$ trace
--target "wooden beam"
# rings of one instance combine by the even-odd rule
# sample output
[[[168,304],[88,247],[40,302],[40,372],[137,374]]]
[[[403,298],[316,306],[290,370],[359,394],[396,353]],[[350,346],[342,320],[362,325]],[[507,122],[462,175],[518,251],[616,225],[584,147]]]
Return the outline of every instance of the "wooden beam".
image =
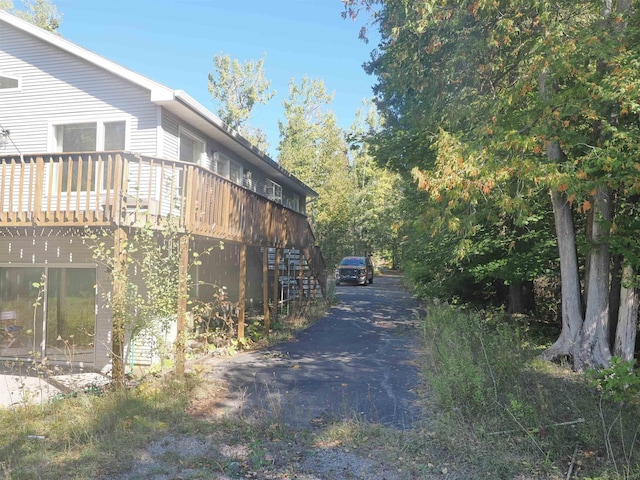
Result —
[[[299,286],[299,307],[300,311],[302,310],[304,294],[304,272],[303,268],[304,264],[304,254],[302,249],[299,249],[299,276],[298,280]]]
[[[189,235],[182,235],[179,240],[179,251],[180,255],[178,277],[178,297],[177,320],[177,335],[175,345],[175,373],[178,378],[184,378],[185,369],[186,320],[187,312],[188,288],[189,241]]]
[[[262,272],[263,292],[263,303],[264,321],[265,335],[269,335],[270,327],[270,316],[269,303],[268,280],[268,247],[264,245],[263,250]]]
[[[113,286],[112,317],[112,343],[111,347],[112,361],[112,380],[117,388],[122,388],[124,384],[124,347],[126,315],[127,303],[126,299],[127,267],[127,260],[126,245],[128,240],[126,232],[121,228],[117,228],[114,232],[113,268],[112,272]]]
[[[279,293],[279,273],[280,253],[280,249],[276,247],[275,249],[274,272],[273,299],[274,297],[273,306],[273,322],[276,323],[278,316],[278,305],[280,296]]]
[[[247,271],[246,264],[246,252],[247,248],[245,244],[242,244],[240,248],[239,271],[239,289],[238,312],[238,340],[244,339],[245,308],[246,298],[246,275]]]

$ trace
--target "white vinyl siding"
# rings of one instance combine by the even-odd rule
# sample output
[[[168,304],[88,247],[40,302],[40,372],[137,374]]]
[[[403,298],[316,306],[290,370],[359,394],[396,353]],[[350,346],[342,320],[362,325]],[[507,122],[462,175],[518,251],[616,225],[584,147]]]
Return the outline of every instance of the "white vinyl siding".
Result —
[[[8,91],[0,94],[2,109],[0,123],[11,132],[11,139],[23,153],[51,151],[50,125],[75,122],[82,118],[99,119],[104,122],[121,120],[125,117],[129,119],[130,138],[128,148],[133,151],[149,155],[157,155],[157,106],[150,102],[148,91],[85,61],[0,22],[0,70],[5,77],[21,78],[21,88],[17,91]],[[3,153],[16,153],[10,144]]]

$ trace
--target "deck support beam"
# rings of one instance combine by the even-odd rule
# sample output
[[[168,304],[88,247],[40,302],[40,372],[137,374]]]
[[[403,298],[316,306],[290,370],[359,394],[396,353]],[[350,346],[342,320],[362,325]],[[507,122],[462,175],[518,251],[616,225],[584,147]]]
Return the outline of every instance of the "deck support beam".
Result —
[[[264,323],[265,335],[269,336],[270,328],[270,316],[269,303],[268,280],[268,248],[263,246],[262,265],[262,275],[263,297],[263,307]]]
[[[126,289],[127,291],[127,259],[126,246],[128,239],[127,233],[121,228],[117,228],[114,232],[114,243],[112,276],[113,280],[112,323],[112,343],[111,347],[112,361],[112,380],[117,388],[122,388],[124,384],[124,351],[127,310]]]
[[[247,274],[246,259],[247,247],[245,243],[240,246],[239,271],[239,289],[238,312],[238,330],[237,334],[238,340],[244,339],[245,314],[246,294],[246,280]]]
[[[190,239],[188,235],[181,235],[179,241],[179,256],[178,283],[177,327],[176,325],[177,335],[175,345],[175,373],[177,378],[183,378],[185,373],[185,364],[186,328],[188,289],[189,246],[190,244]]]
[[[273,322],[275,323],[278,318],[278,306],[280,297],[279,293],[279,273],[280,253],[280,249],[276,247],[275,249],[274,268],[273,299],[274,297],[273,306]]]

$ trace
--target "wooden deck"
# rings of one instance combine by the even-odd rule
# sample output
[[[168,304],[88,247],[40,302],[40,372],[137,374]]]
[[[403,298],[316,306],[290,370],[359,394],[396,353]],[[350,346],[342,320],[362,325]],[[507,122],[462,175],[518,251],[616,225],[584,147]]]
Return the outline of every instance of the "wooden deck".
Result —
[[[161,224],[163,220],[172,219],[181,231],[193,235],[237,242],[249,246],[263,246],[279,248],[295,248],[304,251],[315,268],[323,271],[324,265],[320,254],[315,247],[315,239],[306,216],[267,199],[197,165],[142,156],[125,152],[86,152],[27,155],[0,156],[0,227],[44,226],[55,227],[120,227],[141,225],[149,223]]]

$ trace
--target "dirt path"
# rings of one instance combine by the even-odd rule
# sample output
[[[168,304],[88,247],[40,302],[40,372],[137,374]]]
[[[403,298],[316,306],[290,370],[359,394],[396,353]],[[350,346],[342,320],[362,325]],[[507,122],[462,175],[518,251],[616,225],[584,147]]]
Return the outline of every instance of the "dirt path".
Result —
[[[356,418],[398,429],[409,429],[419,413],[415,403],[417,398],[414,392],[418,382],[418,369],[414,356],[418,305],[402,287],[400,277],[388,275],[376,278],[372,286],[337,286],[338,305],[331,309],[327,315],[291,342],[284,343],[265,351],[248,353],[221,360],[208,360],[204,365],[207,379],[224,381],[229,393],[214,406],[220,413],[227,414],[237,412],[246,417],[252,414],[276,416],[278,420],[292,427],[301,429],[341,419]]]

